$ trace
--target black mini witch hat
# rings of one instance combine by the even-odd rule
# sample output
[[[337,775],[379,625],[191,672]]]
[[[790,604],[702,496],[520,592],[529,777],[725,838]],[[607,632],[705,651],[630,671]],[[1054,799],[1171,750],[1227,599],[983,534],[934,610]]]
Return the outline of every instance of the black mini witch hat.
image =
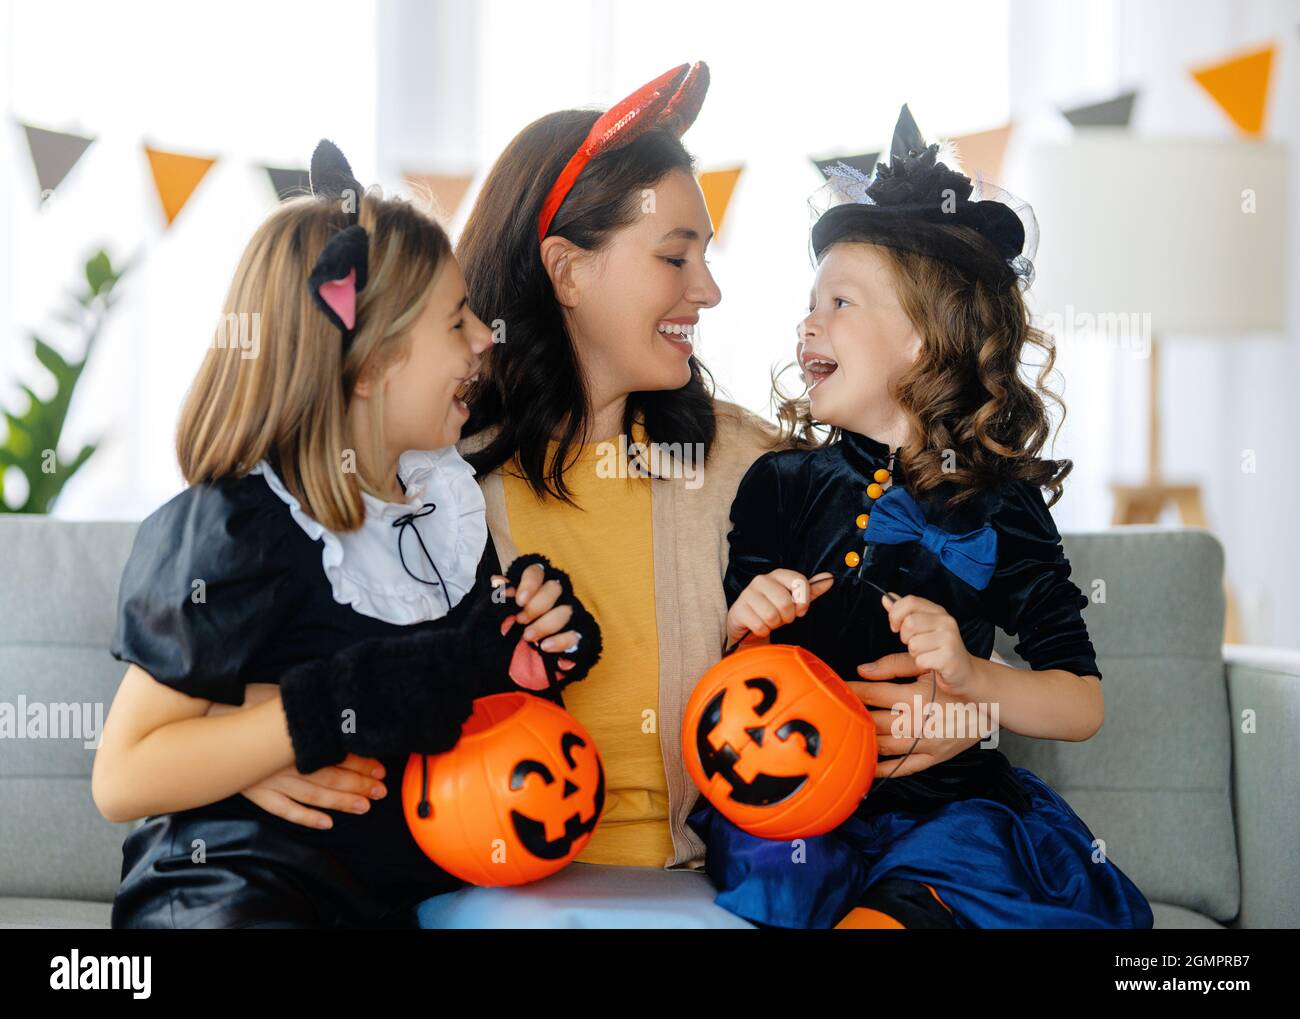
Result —
[[[903,104],[893,136],[888,164],[878,162],[871,176],[840,161],[825,168],[827,183],[808,200],[815,219],[809,239],[814,265],[832,243],[847,241],[879,244],[947,260],[972,277],[990,285],[1031,284],[1039,230],[1030,205],[1006,191],[981,180],[974,181],[959,171],[953,147],[925,143],[907,105]]]

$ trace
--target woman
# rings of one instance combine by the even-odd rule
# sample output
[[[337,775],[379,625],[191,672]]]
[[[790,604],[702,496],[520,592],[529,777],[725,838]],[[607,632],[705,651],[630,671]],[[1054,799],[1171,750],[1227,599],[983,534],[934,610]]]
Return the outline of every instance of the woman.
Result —
[[[684,821],[696,796],[680,756],[680,717],[693,685],[724,649],[725,607],[722,584],[729,507],[741,474],[772,440],[758,417],[713,399],[705,371],[692,352],[699,315],[722,297],[703,257],[713,231],[690,157],[679,139],[702,102],[708,70],[701,64],[670,71],[603,115],[590,111],[563,111],[540,118],[517,135],[491,169],[457,248],[473,310],[505,335],[485,357],[462,450],[480,475],[495,552],[506,567],[522,547],[570,551],[574,588],[601,622],[605,654],[583,690],[566,691],[565,706],[588,728],[601,750],[607,773],[607,808],[580,861],[658,867],[698,867],[703,847]],[[635,125],[631,139],[604,133],[612,121]],[[582,153],[595,137],[605,144],[600,154],[583,165]]]

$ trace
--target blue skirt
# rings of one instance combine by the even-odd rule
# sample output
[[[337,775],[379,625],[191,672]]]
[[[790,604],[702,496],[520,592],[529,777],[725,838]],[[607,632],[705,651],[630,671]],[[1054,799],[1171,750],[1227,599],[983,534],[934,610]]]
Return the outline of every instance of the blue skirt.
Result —
[[[755,923],[786,928],[831,928],[854,907],[873,884],[888,877],[931,884],[962,928],[1152,928],[1153,918],[1149,903],[1134,883],[1093,845],[1094,836],[1061,796],[1026,768],[1014,769],[1030,796],[1031,807],[1022,813],[996,800],[978,797],[956,800],[927,813],[887,811],[866,819],[856,815],[829,833],[792,842],[761,839],[735,827],[703,799],[687,821],[706,844],[706,870],[718,891],[716,904]]]

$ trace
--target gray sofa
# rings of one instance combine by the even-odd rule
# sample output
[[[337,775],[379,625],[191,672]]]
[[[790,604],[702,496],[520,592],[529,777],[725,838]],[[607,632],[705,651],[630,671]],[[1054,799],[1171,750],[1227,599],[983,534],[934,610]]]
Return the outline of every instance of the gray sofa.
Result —
[[[1002,747],[1015,763],[1032,769],[1066,797],[1119,865],[1151,899],[1157,927],[1300,927],[1300,898],[1296,897],[1300,828],[1300,653],[1229,647],[1221,646],[1223,553],[1215,537],[1201,530],[1131,527],[1064,538],[1076,582],[1087,592],[1103,581],[1105,597],[1085,611],[1104,675],[1107,718],[1102,731],[1085,743],[1044,742],[1002,733]],[[90,797],[93,731],[106,714],[123,669],[106,651],[114,621],[118,579],[136,529],[133,524],[70,522],[40,517],[0,516],[0,722],[18,723],[17,731],[0,730],[0,927],[106,927],[120,869],[120,845],[132,826],[110,824],[99,815]],[[578,866],[540,883],[488,901],[513,901],[517,909],[460,912],[516,925],[580,925],[645,926],[709,925],[711,890],[701,873]],[[588,904],[578,903],[585,875],[601,873]],[[44,732],[30,728],[34,704],[52,720]],[[1013,641],[1002,636],[997,651],[1014,665]]]

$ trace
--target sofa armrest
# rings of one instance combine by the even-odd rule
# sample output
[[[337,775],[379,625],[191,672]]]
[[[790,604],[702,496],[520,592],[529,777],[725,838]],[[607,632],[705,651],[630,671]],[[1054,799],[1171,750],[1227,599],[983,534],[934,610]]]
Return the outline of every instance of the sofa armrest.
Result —
[[[1232,737],[1232,799],[1241,877],[1241,910],[1230,926],[1238,928],[1300,928],[1300,905],[1295,894],[1295,880],[1300,871],[1300,720],[1300,651],[1228,644],[1224,648]]]

